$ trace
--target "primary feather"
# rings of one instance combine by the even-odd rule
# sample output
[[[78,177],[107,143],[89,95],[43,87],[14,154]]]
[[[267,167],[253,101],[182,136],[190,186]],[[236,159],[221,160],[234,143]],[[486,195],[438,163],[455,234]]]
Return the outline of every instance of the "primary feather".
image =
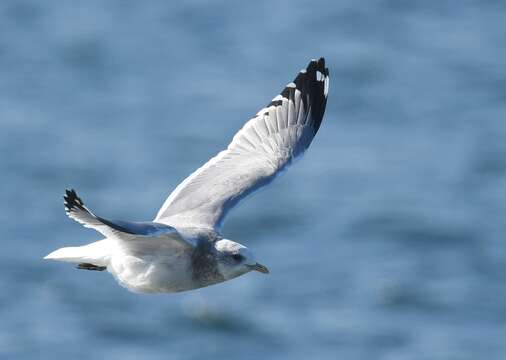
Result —
[[[174,226],[190,226],[214,229],[219,231],[226,215],[238,202],[254,191],[268,184],[296,158],[306,150],[320,127],[325,109],[329,84],[329,72],[322,57],[318,60],[314,60],[265,107],[258,112],[234,137],[229,146],[184,180],[170,195],[157,214],[155,221]]]

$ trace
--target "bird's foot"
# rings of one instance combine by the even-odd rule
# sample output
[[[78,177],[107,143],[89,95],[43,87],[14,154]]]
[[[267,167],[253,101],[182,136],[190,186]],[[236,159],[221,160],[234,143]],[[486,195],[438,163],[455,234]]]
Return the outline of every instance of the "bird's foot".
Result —
[[[99,266],[89,263],[79,263],[76,268],[79,269],[94,271],[102,271],[106,270],[107,267],[105,266]]]

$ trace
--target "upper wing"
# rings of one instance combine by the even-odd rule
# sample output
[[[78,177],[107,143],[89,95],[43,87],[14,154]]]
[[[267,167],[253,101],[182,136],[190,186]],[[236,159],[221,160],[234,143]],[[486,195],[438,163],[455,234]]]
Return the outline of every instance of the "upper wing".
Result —
[[[158,237],[164,235],[164,238],[170,238],[180,245],[187,247],[191,245],[181,238],[176,229],[168,225],[154,222],[133,222],[117,220],[108,220],[95,215],[86,207],[81,199],[77,195],[74,189],[67,190],[64,199],[65,210],[68,216],[86,227],[91,228],[110,238],[114,238],[122,240],[133,240],[142,237]]]
[[[242,199],[257,189],[268,184],[297,157],[307,149],[319,128],[324,114],[327,98],[329,82],[329,75],[324,59],[310,61],[306,69],[302,70],[292,82],[264,108],[259,111],[234,137],[228,148],[217,155],[183,181],[170,195],[156,216],[155,221],[175,226],[189,226],[204,227],[219,230],[228,211]]]

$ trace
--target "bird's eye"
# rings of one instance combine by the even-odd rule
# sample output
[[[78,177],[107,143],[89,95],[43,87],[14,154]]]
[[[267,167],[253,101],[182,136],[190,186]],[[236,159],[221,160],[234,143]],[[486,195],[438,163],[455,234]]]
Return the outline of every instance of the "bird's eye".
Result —
[[[244,259],[242,255],[238,254],[233,254],[232,257],[235,261],[239,262],[243,260]]]

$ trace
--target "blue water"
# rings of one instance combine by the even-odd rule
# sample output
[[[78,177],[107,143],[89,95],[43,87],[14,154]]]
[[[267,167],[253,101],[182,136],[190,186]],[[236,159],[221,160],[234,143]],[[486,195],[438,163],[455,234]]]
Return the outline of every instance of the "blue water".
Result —
[[[0,309],[0,357],[7,359],[399,359],[506,359],[506,93],[504,1],[256,1],[252,2],[86,1],[3,0],[0,4]],[[188,174],[225,146],[238,128],[302,69],[310,58],[325,56],[331,72],[331,91],[324,123],[307,156],[272,186],[247,201],[229,217],[223,234],[248,245],[271,270],[271,275],[250,274],[214,287],[173,295],[135,295],[118,286],[108,274],[75,270],[70,264],[41,261],[42,257],[57,247],[83,244],[100,238],[65,217],[61,197],[65,188],[74,186],[89,206],[104,216],[134,220],[152,220],[168,193]]]

